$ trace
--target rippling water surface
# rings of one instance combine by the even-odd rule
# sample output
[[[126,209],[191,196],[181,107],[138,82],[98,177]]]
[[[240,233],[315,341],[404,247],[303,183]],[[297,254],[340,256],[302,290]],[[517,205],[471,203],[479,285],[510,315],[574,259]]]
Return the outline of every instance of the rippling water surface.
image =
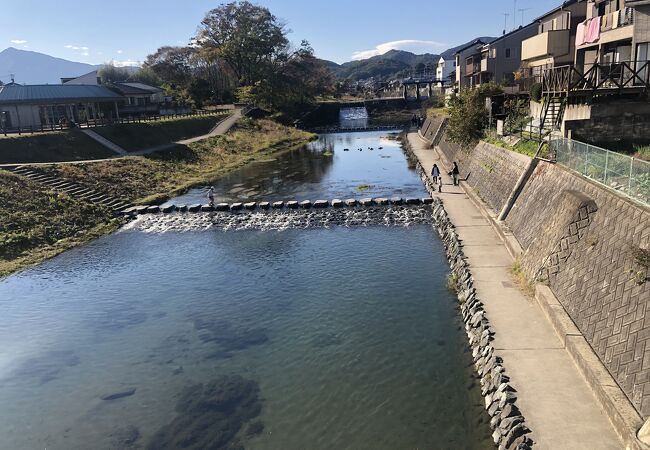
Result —
[[[213,182],[215,189],[215,201],[220,202],[242,201],[307,200],[346,198],[403,196],[421,197],[428,195],[416,174],[414,165],[409,163],[394,134],[385,132],[323,134],[317,140],[298,150],[253,163]],[[167,203],[183,204],[207,203],[207,185],[193,190]]]
[[[489,430],[453,296],[445,289],[448,265],[424,207],[385,209],[371,221],[361,212],[347,211],[344,226],[304,228],[304,221],[288,212],[269,217],[255,216],[227,227],[214,225],[216,215],[198,214],[162,219],[163,215],[147,216],[121,231],[65,253],[34,268],[0,281],[0,449],[121,449],[205,448],[208,441],[216,448],[277,449],[490,449]],[[401,162],[382,165],[377,153],[362,151],[373,170],[361,175],[341,162],[338,180],[351,188],[385,166],[388,170],[374,183],[422,192],[417,175],[408,168],[399,148],[386,152]],[[327,198],[336,183],[308,184],[318,197]],[[357,134],[325,138],[343,142],[357,142]],[[329,214],[312,220],[327,223]],[[369,146],[380,146],[378,134]]]

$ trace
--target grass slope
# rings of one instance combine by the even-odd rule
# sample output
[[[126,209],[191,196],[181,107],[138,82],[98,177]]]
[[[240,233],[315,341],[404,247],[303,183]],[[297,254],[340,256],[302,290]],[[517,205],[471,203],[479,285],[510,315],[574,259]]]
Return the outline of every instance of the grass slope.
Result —
[[[221,120],[225,118],[226,114],[213,114],[215,115],[163,120],[139,123],[119,124],[96,128],[94,131],[128,151],[135,151],[157,146],[206,134]]]
[[[284,149],[291,148],[305,143],[314,136],[296,129],[285,127],[273,121],[242,119],[225,135],[214,137],[185,146],[178,145],[171,149],[144,156],[136,156],[101,162],[50,167],[45,170],[84,185],[91,186],[112,196],[128,200],[133,203],[148,203],[160,201],[183,192],[193,185],[204,184],[259,157]]]
[[[23,267],[53,256],[71,247],[87,241],[119,226],[119,221],[113,219],[111,211],[93,204],[76,200],[66,195],[54,193],[27,179],[4,171],[0,171],[0,239],[0,277]]]
[[[115,153],[101,145],[78,130],[69,130],[58,132],[50,132],[19,136],[17,135],[0,136],[0,164],[50,162],[106,158],[115,156]]]

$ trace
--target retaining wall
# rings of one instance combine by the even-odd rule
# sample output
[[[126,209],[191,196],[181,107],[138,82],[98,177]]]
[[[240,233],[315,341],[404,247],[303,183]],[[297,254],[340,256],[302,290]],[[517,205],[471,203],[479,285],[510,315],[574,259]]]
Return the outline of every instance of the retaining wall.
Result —
[[[534,170],[506,219],[506,224],[524,249],[521,259],[522,269],[529,278],[548,284],[590,345],[644,419],[650,416],[650,294],[647,269],[643,267],[635,256],[639,250],[650,248],[650,210],[557,165],[541,161]],[[468,182],[498,215],[522,170],[520,155],[486,144],[480,144],[462,160],[461,171],[470,171]],[[499,169],[490,171],[483,167],[493,163],[499,165]]]

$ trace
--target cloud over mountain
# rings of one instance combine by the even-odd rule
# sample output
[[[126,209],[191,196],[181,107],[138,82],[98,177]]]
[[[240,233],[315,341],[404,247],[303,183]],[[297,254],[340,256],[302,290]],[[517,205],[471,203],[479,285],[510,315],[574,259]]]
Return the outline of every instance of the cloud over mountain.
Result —
[[[352,56],[352,60],[361,60],[370,58],[374,56],[382,55],[392,50],[403,50],[418,54],[434,52],[443,48],[445,44],[436,41],[420,40],[398,40],[379,44],[373,49],[354,52]]]

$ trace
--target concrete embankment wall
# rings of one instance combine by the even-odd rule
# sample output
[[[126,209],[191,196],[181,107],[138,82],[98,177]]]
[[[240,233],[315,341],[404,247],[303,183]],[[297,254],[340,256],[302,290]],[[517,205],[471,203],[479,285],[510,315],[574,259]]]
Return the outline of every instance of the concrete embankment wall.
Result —
[[[521,266],[528,277],[548,285],[600,359],[643,418],[650,417],[650,291],[647,272],[637,259],[638,250],[650,248],[650,210],[557,165],[541,161],[534,170],[517,199],[505,222],[522,247]],[[443,139],[438,147],[449,160],[459,160],[462,176],[469,176],[467,182],[492,209],[498,215],[527,165],[528,158],[483,142],[468,153]]]

